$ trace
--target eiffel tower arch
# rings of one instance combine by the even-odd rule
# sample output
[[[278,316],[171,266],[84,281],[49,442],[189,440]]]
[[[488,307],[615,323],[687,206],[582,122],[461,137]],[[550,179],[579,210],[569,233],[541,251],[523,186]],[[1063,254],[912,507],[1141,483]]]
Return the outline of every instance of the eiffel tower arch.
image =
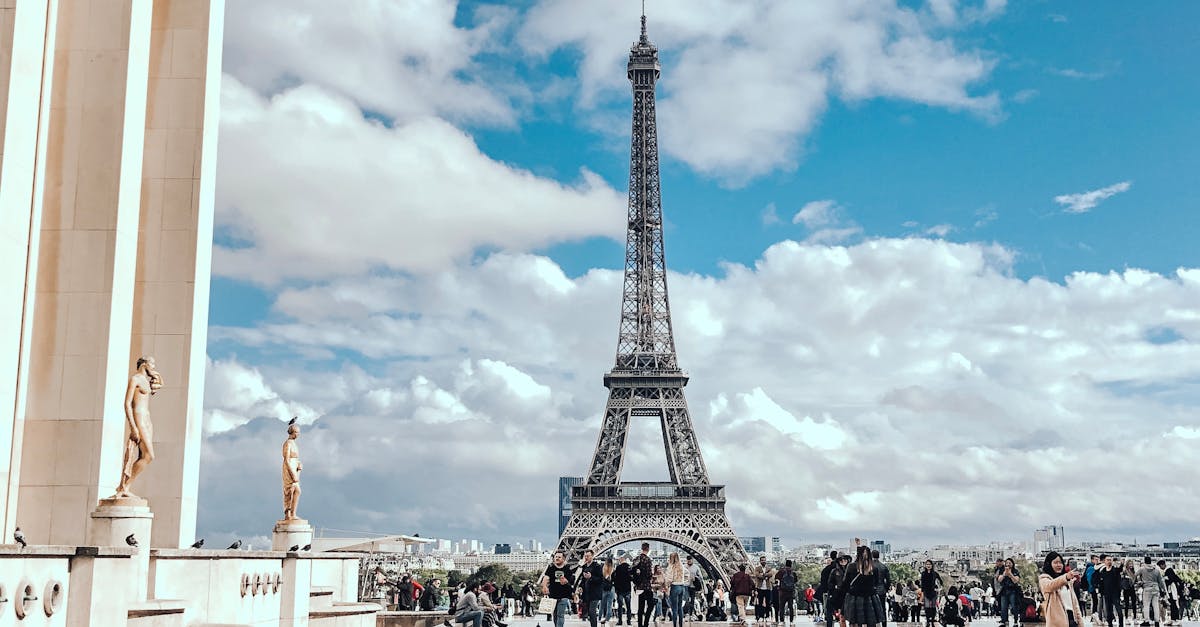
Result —
[[[617,353],[614,368],[603,377],[609,396],[592,464],[583,484],[572,489],[572,515],[557,546],[574,562],[589,548],[599,554],[621,544],[641,540],[666,542],[693,556],[711,576],[727,581],[739,564],[746,562],[746,554],[725,514],[725,487],[710,483],[683,392],[689,378],[677,365],[667,287],[655,107],[655,85],[661,73],[657,49],[648,39],[644,14],[640,38],[631,48],[627,71],[633,92],[633,104],[626,258]],[[621,482],[631,421],[657,421],[661,427],[669,475],[668,483]]]

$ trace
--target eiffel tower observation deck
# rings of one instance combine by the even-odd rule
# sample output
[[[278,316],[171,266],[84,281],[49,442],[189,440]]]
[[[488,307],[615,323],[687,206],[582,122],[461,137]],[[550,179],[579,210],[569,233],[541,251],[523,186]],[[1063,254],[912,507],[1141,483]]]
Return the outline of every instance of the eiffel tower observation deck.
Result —
[[[710,576],[726,580],[747,557],[725,514],[725,487],[710,483],[683,392],[689,378],[678,366],[672,328],[663,240],[663,226],[655,104],[655,85],[661,74],[657,48],[648,39],[644,14],[640,38],[631,48],[626,74],[632,85],[632,124],[625,266],[618,344],[614,368],[603,379],[609,395],[592,463],[582,485],[572,488],[572,514],[558,545],[572,562],[589,548],[598,554],[624,543],[647,540],[668,543],[695,557]],[[669,482],[621,482],[621,472],[625,461],[630,424],[635,420],[657,420],[661,426],[669,474]]]

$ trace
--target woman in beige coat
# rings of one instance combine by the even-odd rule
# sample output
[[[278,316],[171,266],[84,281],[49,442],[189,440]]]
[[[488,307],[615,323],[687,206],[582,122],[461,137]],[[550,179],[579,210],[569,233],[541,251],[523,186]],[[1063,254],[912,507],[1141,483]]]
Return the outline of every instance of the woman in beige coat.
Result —
[[[1039,587],[1045,599],[1043,609],[1046,627],[1081,627],[1080,618],[1082,616],[1076,596],[1073,590],[1073,584],[1080,575],[1077,571],[1065,571],[1063,557],[1052,550],[1046,557],[1043,566],[1042,572],[1039,576]]]

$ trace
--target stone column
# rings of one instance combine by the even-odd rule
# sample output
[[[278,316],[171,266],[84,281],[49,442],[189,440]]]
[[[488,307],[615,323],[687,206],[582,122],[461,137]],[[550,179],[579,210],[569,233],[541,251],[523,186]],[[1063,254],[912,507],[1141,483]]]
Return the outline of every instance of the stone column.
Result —
[[[142,354],[153,354],[167,382],[153,400],[156,460],[140,479],[134,491],[150,500],[155,511],[153,546],[167,548],[188,547],[195,538],[209,300],[222,33],[224,0],[156,0],[154,4],[139,232],[130,362]]]
[[[138,543],[132,558],[131,576],[127,579],[131,587],[125,591],[129,603],[146,601],[149,578],[149,542],[153,517],[145,499],[135,498],[101,499],[99,506],[90,514],[91,520],[88,533],[88,545],[98,547],[116,547],[129,546],[127,539],[131,537]]]
[[[54,65],[44,52],[54,49],[58,0],[22,0],[18,8],[13,0],[0,0],[0,175],[0,532],[5,542],[10,541],[16,520],[30,350],[36,290],[37,265],[45,176],[46,143],[38,138],[47,136],[51,85]]]
[[[272,545],[272,551],[288,551],[293,545],[301,548],[312,545],[313,529],[306,519],[278,520],[273,530]]]
[[[127,379],[133,367],[129,360],[137,255],[137,244],[150,46],[152,0],[59,0],[46,156],[46,191],[43,203],[37,271],[37,300],[31,339],[26,420],[21,459],[19,522],[31,543],[84,544],[89,516],[100,498],[112,494],[119,479],[125,426],[123,404]]]
[[[309,614],[311,602],[310,593],[311,589],[312,559],[289,557],[283,561],[280,618],[279,627],[306,627],[309,623]]]

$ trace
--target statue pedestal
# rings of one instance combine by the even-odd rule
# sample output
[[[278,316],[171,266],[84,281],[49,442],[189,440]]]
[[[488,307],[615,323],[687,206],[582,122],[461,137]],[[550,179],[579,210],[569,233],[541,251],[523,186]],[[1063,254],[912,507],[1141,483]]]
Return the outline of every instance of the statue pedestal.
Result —
[[[312,543],[313,529],[306,520],[298,519],[280,520],[275,524],[272,541],[272,551],[286,551],[293,546],[303,547]]]
[[[147,500],[139,497],[115,497],[100,500],[96,509],[92,512],[88,534],[88,543],[93,546],[103,546],[124,547],[128,546],[126,539],[132,533],[139,545],[132,559],[134,574],[133,580],[135,588],[129,591],[131,602],[145,601],[147,596],[150,546],[153,515],[150,510]]]

